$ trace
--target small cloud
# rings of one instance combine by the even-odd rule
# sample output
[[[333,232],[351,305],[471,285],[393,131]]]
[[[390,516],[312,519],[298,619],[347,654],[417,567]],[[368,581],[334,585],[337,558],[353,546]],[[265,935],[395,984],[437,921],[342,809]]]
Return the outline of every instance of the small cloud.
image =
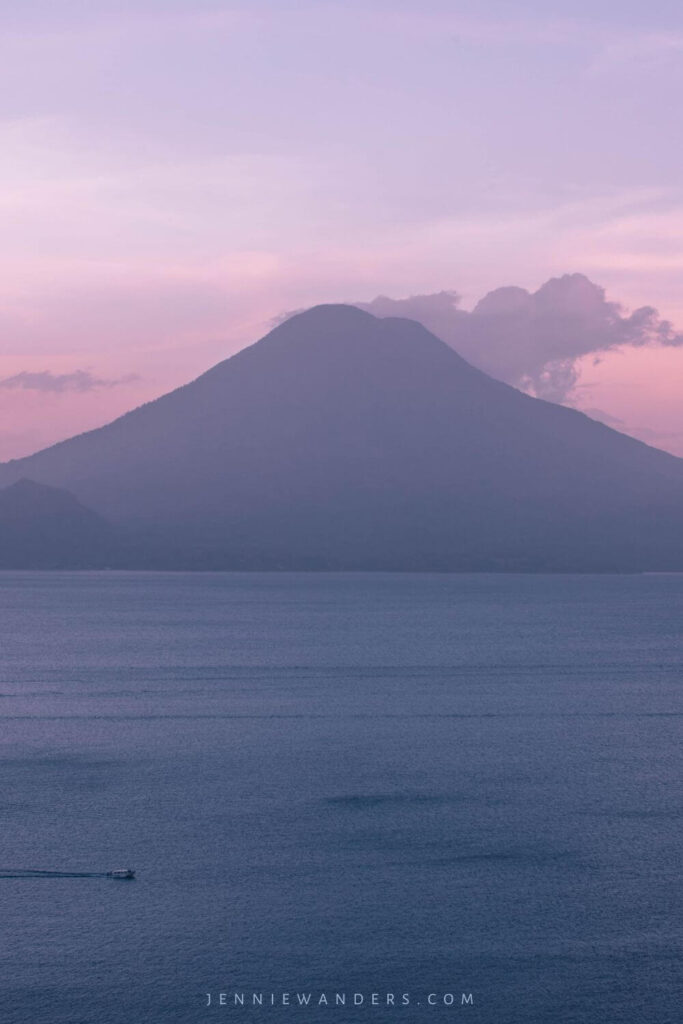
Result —
[[[582,407],[580,411],[595,420],[599,421],[612,428],[621,432],[629,434],[647,443],[660,447],[670,446],[674,442],[678,442],[683,436],[683,431],[665,431],[658,429],[653,429],[646,426],[627,424],[621,419],[606,412],[600,408],[588,407]]]
[[[137,374],[131,374],[115,379],[98,378],[88,371],[78,370],[64,374],[55,374],[49,371],[22,371],[10,377],[0,380],[0,388],[31,390],[46,393],[60,393],[71,392],[84,393],[104,388],[108,389],[140,379]]]
[[[618,38],[606,45],[587,69],[587,77],[596,77],[625,69],[632,73],[635,70],[652,68],[661,70],[666,61],[678,60],[683,52],[683,36],[679,33],[665,32],[639,34]]]
[[[606,412],[600,408],[586,407],[579,410],[589,417],[616,429],[627,429],[623,420]]]
[[[683,437],[683,432],[679,431],[663,431],[641,426],[637,426],[629,428],[629,433],[647,442],[659,445],[665,442],[669,442]]]
[[[306,311],[306,307],[300,307],[292,310],[285,311],[270,318],[268,322],[270,329],[274,329],[293,317]]]

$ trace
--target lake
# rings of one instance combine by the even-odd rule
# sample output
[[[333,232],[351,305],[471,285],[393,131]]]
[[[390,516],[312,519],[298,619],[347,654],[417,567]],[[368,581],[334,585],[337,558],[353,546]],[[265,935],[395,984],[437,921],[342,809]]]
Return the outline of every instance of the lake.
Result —
[[[673,1024],[680,1019],[683,900],[681,895],[683,575],[608,576],[106,573],[0,573],[1,675],[0,1017],[13,1024],[149,1024],[227,1021],[374,1022],[468,1021],[480,1024]],[[132,883],[98,875],[131,864],[138,874]],[[25,877],[37,868],[75,877]]]

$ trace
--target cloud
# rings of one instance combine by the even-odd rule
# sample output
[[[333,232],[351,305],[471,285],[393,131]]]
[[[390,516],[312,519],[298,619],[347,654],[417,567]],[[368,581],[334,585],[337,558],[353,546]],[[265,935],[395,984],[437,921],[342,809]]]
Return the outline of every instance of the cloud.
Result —
[[[82,370],[77,370],[70,373],[60,374],[55,374],[48,371],[22,371],[12,376],[0,380],[0,388],[13,390],[19,389],[50,393],[78,392],[83,393],[103,388],[108,389],[140,379],[136,374],[131,374],[115,379],[108,379],[98,378],[88,371]]]
[[[643,306],[628,314],[620,304],[606,299],[604,290],[580,273],[551,279],[535,292],[512,286],[498,288],[490,292],[470,312],[460,309],[458,293],[448,291],[396,300],[383,296],[358,306],[380,317],[399,316],[417,320],[453,347],[465,358],[491,375],[550,401],[563,402],[569,399],[579,380],[579,359],[590,354],[597,359],[603,353],[629,346],[683,346],[683,336],[651,306]]]
[[[670,31],[633,34],[620,37],[606,44],[587,69],[587,74],[592,77],[620,70],[626,70],[632,74],[634,70],[645,69],[661,70],[666,61],[679,59],[683,51],[683,35]]]
[[[619,430],[625,430],[625,425],[624,420],[609,413],[602,409],[594,407],[582,407],[581,411],[591,418],[599,421],[609,426]]]

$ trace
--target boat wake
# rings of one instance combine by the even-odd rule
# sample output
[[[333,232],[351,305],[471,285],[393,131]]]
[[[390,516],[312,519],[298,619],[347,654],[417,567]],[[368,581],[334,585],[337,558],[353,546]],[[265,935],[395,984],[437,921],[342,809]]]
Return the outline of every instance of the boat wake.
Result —
[[[121,869],[105,872],[82,872],[27,869],[0,869],[0,879],[31,879],[54,878],[101,878],[134,879],[136,873],[131,869]]]

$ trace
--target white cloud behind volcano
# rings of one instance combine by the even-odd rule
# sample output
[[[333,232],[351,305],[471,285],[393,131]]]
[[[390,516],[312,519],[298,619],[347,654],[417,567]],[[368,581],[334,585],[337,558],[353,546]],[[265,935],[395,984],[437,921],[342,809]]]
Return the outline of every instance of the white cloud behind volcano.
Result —
[[[628,313],[619,303],[607,300],[603,289],[581,274],[569,274],[549,280],[534,292],[514,286],[500,287],[486,294],[471,311],[460,309],[458,293],[449,291],[397,299],[380,296],[359,306],[380,317],[395,316],[417,320],[460,353],[463,357],[489,374],[541,398],[562,403],[570,402],[579,379],[579,361],[589,355],[599,360],[605,353],[627,347],[662,346],[683,346],[683,336],[651,306],[644,306]]]

